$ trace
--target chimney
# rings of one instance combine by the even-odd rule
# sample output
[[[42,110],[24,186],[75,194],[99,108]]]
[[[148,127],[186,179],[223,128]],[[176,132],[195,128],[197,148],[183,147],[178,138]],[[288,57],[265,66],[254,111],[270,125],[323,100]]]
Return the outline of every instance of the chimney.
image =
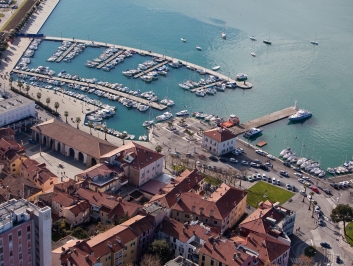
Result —
[[[233,255],[233,259],[236,260],[237,256],[237,254],[235,252]]]

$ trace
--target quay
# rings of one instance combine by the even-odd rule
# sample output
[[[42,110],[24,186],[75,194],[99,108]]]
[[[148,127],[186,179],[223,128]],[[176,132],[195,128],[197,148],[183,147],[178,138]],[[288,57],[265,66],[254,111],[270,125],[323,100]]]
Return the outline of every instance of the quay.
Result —
[[[110,57],[97,66],[97,69],[100,69],[107,64],[120,55],[124,52],[125,52],[125,50],[121,50]]]
[[[166,61],[174,61],[176,60],[186,66],[190,66],[195,69],[201,68],[206,70],[206,74],[217,76],[223,80],[231,81],[236,83],[238,88],[245,89],[252,89],[252,84],[247,81],[239,81],[223,74],[219,72],[199,66],[200,65],[193,64],[187,61],[164,55],[145,50],[140,50],[139,54],[143,54],[146,56],[163,58],[166,60],[160,66],[166,63]],[[71,38],[65,38],[49,36],[42,37],[43,40],[58,41],[64,41],[62,40],[70,41],[74,41],[82,43],[88,43],[88,41],[79,39]],[[136,51],[140,49],[131,47],[112,44],[100,42],[94,42],[101,47],[115,47],[119,49],[128,50],[132,50]],[[152,67],[152,69],[158,68],[158,65]],[[143,72],[138,74],[142,75]]]
[[[55,61],[58,63],[60,63],[64,57],[72,51],[77,44],[77,42],[74,43]]]
[[[194,92],[200,89],[205,89],[210,87],[216,85],[220,84],[222,82],[213,82],[215,83],[208,84],[204,86],[199,87],[191,89],[191,90],[189,91]]]
[[[298,111],[292,106],[287,108],[286,108],[266,115],[247,122],[243,123],[239,125],[236,125],[231,128],[232,132],[237,135],[237,136],[242,134],[251,128],[256,127],[261,127],[272,123],[281,120],[290,116],[294,114]]]
[[[138,97],[122,92],[111,89],[97,84],[86,83],[86,82],[70,80],[62,78],[47,76],[49,75],[44,75],[36,73],[28,72],[14,69],[13,72],[16,73],[23,74],[31,76],[36,76],[42,78],[50,79],[59,81],[67,83],[71,83],[78,84],[82,86],[90,86],[103,91],[108,92],[112,94],[127,98],[134,101],[147,105],[155,109],[162,111],[167,108],[167,106],[159,103],[154,102]]]
[[[147,69],[133,76],[134,80],[135,79],[150,72],[163,65],[167,63],[168,61],[169,60],[166,60],[162,61],[162,62]]]

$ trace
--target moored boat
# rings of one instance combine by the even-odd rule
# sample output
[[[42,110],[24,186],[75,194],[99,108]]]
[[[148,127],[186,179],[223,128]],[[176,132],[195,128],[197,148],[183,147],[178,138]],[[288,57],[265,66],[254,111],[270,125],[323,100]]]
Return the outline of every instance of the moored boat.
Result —
[[[246,138],[251,138],[259,134],[264,130],[260,128],[251,128],[242,135]]]

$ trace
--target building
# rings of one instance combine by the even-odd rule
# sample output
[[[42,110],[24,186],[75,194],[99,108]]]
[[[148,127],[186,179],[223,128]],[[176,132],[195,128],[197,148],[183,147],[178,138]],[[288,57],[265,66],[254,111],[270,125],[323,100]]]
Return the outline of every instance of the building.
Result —
[[[107,164],[98,163],[81,173],[75,176],[79,181],[83,180],[87,181],[88,186],[92,191],[96,191],[105,192],[109,191],[113,192],[117,190],[122,186],[128,184],[128,179],[125,175],[123,169],[113,165]]]
[[[46,168],[46,164],[44,163],[39,163],[35,160],[28,158],[24,160],[23,160],[20,166],[20,175],[36,184],[41,190],[45,191],[52,188],[54,185],[58,183],[58,177],[48,169]]]
[[[4,174],[14,174],[19,175],[20,173],[20,166],[23,160],[25,160],[27,157],[25,153],[25,147],[22,145],[13,140],[1,139],[0,140],[0,168]]]
[[[164,265],[166,266],[198,266],[198,264],[191,261],[181,256],[179,256],[177,257],[172,260],[171,260]]]
[[[130,142],[114,150],[109,152],[103,156],[102,160],[107,161],[111,164],[121,168],[129,179],[129,183],[137,187],[141,186],[150,180],[157,176],[161,175],[163,171],[163,165],[164,155],[156,152],[141,145],[134,142]]]
[[[198,254],[201,247],[207,242],[210,236],[217,237],[219,230],[215,228],[206,227],[206,226],[195,223],[186,223],[184,224],[173,219],[165,218],[161,224],[158,234],[158,239],[165,239],[169,244],[173,252],[175,257],[181,256],[190,260],[194,262],[198,262]]]
[[[277,237],[281,237],[287,239],[293,232],[295,223],[296,213],[285,208],[276,203],[273,204],[268,200],[259,204],[259,208],[247,217],[244,221],[240,223],[239,227],[241,235],[246,236],[250,233],[268,234]]]
[[[87,201],[83,200],[76,203],[72,206],[67,207],[63,208],[63,217],[65,217],[65,222],[73,226],[77,226],[83,223],[91,221],[90,220],[90,205]]]
[[[96,137],[88,133],[82,131],[68,124],[55,119],[52,119],[32,127],[32,139],[39,142],[43,146],[47,147],[59,152],[64,155],[73,157],[76,160],[81,161],[88,166],[94,165],[100,162],[103,155],[108,153],[116,149],[116,146],[106,141]]]
[[[0,125],[3,126],[13,123],[31,116],[36,118],[35,109],[35,103],[34,101],[20,95],[18,95],[8,99],[0,101]]]
[[[172,218],[183,223],[185,222],[198,221],[207,225],[220,228],[222,233],[229,228],[233,227],[238,222],[245,212],[247,196],[247,192],[224,184],[222,184],[208,197],[203,197],[197,194],[189,192],[185,192],[177,195],[176,203],[171,207],[170,216]]]
[[[23,199],[17,200],[13,199],[1,204],[0,205],[0,240],[1,250],[0,258],[2,261],[0,265],[39,265],[43,266],[52,265],[51,254],[51,211],[50,207],[40,208]]]
[[[236,145],[236,135],[232,132],[230,130],[226,129],[219,127],[221,128],[216,128],[203,132],[202,141],[202,147],[212,154],[218,156],[225,154],[234,150]]]

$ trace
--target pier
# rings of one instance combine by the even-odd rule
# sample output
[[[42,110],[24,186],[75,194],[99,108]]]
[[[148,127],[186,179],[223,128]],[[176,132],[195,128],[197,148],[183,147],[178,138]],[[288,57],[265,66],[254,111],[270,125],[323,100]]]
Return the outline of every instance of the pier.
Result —
[[[213,82],[215,83],[208,84],[204,86],[199,87],[191,89],[191,90],[189,91],[194,92],[200,89],[205,89],[215,85],[218,85],[222,82],[217,81],[219,82]]]
[[[24,74],[30,76],[36,76],[42,78],[55,80],[63,82],[68,83],[78,84],[82,86],[90,86],[91,89],[94,86],[95,89],[98,89],[118,96],[127,98],[134,101],[147,105],[148,105],[153,108],[161,111],[167,108],[167,106],[159,103],[149,101],[149,100],[134,96],[127,93],[122,92],[118,91],[99,85],[80,81],[69,80],[63,78],[53,77],[46,75],[35,73],[18,70],[13,69],[14,74],[15,73]]]
[[[231,129],[234,134],[239,135],[243,134],[245,132],[251,128],[257,127],[261,127],[272,123],[281,120],[290,116],[294,114],[298,111],[292,106],[287,108],[286,108],[266,115],[244,123],[239,125],[233,126]]]
[[[120,55],[124,52],[126,51],[124,50],[122,50],[118,52],[113,55],[97,66],[97,69],[100,69],[107,64]]]
[[[134,80],[135,79],[150,72],[163,65],[167,63],[168,61],[169,60],[164,60],[164,61],[147,69],[133,76]]]
[[[72,51],[77,44],[76,42],[74,43],[55,61],[58,63],[60,63],[64,57]]]

